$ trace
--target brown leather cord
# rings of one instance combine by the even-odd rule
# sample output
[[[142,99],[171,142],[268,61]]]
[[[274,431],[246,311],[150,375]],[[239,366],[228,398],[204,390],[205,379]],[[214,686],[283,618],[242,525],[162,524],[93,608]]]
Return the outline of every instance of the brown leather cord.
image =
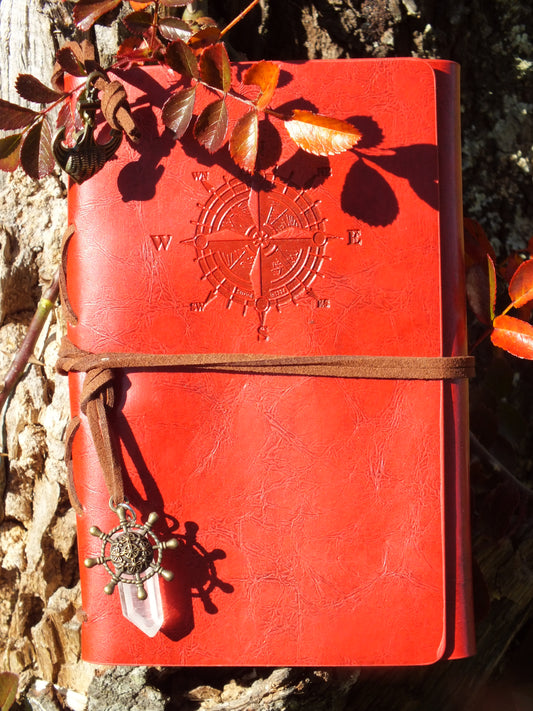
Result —
[[[69,242],[75,231],[74,225],[70,224],[63,235],[61,251],[61,261],[59,273],[60,274],[59,283],[61,302],[66,321],[71,325],[76,325],[78,321],[77,317],[73,310],[68,297],[66,269],[67,253]]]
[[[468,356],[444,357],[330,356],[273,356],[249,354],[166,354],[110,353],[94,354],[80,350],[65,338],[61,346],[57,367],[59,372],[65,374],[72,372],[85,373],[80,402],[80,409],[87,417],[91,433],[109,493],[116,505],[124,501],[124,492],[121,468],[112,443],[107,414],[114,405],[114,371],[121,369],[173,368],[183,372],[218,372],[222,373],[377,379],[412,379],[435,380],[468,378],[474,376],[474,358]],[[79,501],[72,482],[71,501],[76,511],[80,511]],[[71,448],[71,441],[66,451],[69,457]],[[71,440],[76,428],[69,434]]]

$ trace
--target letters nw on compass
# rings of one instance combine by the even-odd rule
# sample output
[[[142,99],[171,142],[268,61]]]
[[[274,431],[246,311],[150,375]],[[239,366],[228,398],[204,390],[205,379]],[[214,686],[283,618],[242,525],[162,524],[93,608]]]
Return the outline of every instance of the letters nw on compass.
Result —
[[[266,180],[251,186],[235,178],[225,178],[221,185],[212,186],[206,173],[197,176],[207,194],[205,204],[201,204],[194,237],[186,242],[193,242],[204,279],[212,286],[204,300],[190,305],[193,310],[202,311],[213,301],[220,297],[229,309],[234,303],[242,305],[243,315],[253,309],[259,318],[258,335],[259,340],[268,340],[269,334],[266,322],[269,311],[274,308],[280,311],[307,296],[315,300],[318,306],[328,306],[329,302],[316,296],[312,286],[323,265],[328,241],[336,237],[325,232],[325,219],[320,216],[318,201],[311,200],[305,190],[292,187],[276,179],[265,190]]]

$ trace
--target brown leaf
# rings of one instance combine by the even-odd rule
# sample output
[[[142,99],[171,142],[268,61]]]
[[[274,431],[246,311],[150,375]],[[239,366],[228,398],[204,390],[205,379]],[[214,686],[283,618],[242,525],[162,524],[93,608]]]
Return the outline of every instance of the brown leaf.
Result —
[[[272,62],[263,60],[251,66],[246,72],[243,79],[244,83],[248,85],[255,85],[259,87],[261,92],[256,104],[259,109],[263,109],[268,106],[278,83],[280,70],[279,66]]]
[[[14,134],[1,139],[0,140],[0,170],[10,172],[14,171],[18,167],[20,160],[20,151],[22,134]]]
[[[493,322],[494,329],[491,334],[491,340],[494,345],[503,349],[518,357],[528,359],[533,359],[533,325],[516,318],[502,315],[495,318]]]
[[[16,105],[4,100],[0,99],[0,130],[15,130],[26,127],[34,120],[38,113],[30,109]]]
[[[49,122],[45,119],[31,128],[26,137],[21,149],[21,164],[25,172],[33,179],[38,180],[51,173],[55,165],[51,146],[52,138]]]
[[[62,70],[74,76],[82,77],[87,75],[83,60],[83,56],[81,56],[81,49],[79,55],[73,46],[64,46],[56,53],[56,60]]]
[[[227,130],[228,122],[228,116],[226,104],[224,99],[219,99],[206,106],[198,118],[194,127],[194,136],[209,152],[213,153],[223,145]]]
[[[15,702],[18,688],[18,678],[16,674],[9,672],[0,672],[0,708],[4,711],[9,711],[9,710]]]
[[[252,109],[241,117],[237,122],[234,128],[229,141],[230,153],[237,165],[249,173],[253,173],[255,169],[258,147],[258,115],[256,110]]]
[[[163,18],[159,20],[158,27],[160,34],[166,39],[172,41],[179,39],[186,41],[191,37],[192,31],[189,24],[179,18],[171,17],[167,18]]]
[[[164,6],[173,7],[181,7],[185,6],[189,4],[190,0],[160,0],[160,4]]]
[[[303,110],[294,110],[291,119],[285,122],[286,129],[294,142],[305,151],[317,155],[329,155],[341,153],[353,147],[361,137],[361,133],[350,124],[344,121]]]
[[[64,95],[46,86],[35,77],[29,74],[19,74],[16,80],[15,85],[16,90],[21,97],[29,101],[42,104],[49,104],[59,99]]]
[[[479,264],[475,264],[467,270],[466,277],[466,294],[468,303],[478,320],[485,325],[491,325],[494,317],[494,313],[496,297],[496,276],[494,264],[490,256],[485,254],[485,259],[483,263]]]
[[[152,26],[153,16],[148,12],[139,11],[137,12],[132,12],[123,18],[123,22],[130,32],[140,34],[144,33]]]
[[[73,9],[73,15],[76,26],[82,31],[88,31],[99,18],[120,5],[123,0],[78,0]]]
[[[200,76],[201,80],[210,86],[222,90],[225,94],[231,88],[231,68],[228,55],[224,44],[219,42],[207,48],[203,53],[200,60]]]
[[[514,274],[509,286],[509,294],[513,303],[513,308],[519,308],[533,299],[533,259],[524,262],[520,265]]]
[[[188,45],[195,50],[212,45],[220,41],[221,33],[219,27],[209,26],[201,29],[192,35],[188,41]]]
[[[175,71],[192,78],[198,78],[200,74],[197,60],[195,54],[187,44],[182,39],[177,39],[168,46],[165,55],[167,64]]]
[[[163,122],[168,128],[174,132],[176,138],[181,138],[187,129],[192,118],[196,92],[196,87],[191,87],[182,90],[171,96],[163,106],[162,115]]]

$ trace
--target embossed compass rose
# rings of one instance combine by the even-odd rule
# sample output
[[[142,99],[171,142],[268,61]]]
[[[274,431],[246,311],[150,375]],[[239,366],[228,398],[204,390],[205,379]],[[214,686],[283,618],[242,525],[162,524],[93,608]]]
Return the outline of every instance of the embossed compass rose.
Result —
[[[316,296],[311,286],[319,274],[326,258],[325,253],[328,241],[335,238],[324,231],[325,221],[318,209],[319,202],[310,200],[305,190],[298,190],[276,179],[270,184],[264,179],[255,186],[250,186],[235,178],[225,180],[223,184],[214,188],[203,175],[202,185],[209,194],[196,223],[194,243],[203,277],[212,287],[205,300],[192,305],[197,310],[202,310],[217,297],[225,298],[228,308],[234,303],[241,304],[244,316],[249,309],[254,309],[259,317],[258,335],[260,339],[268,339],[267,314],[273,307],[280,311],[284,306],[297,303],[301,298],[308,296],[316,300],[317,306],[323,304]]]

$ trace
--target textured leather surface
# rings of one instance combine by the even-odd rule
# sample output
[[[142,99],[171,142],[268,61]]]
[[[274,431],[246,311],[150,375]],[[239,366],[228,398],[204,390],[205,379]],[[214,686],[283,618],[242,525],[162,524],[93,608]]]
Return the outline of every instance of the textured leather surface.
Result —
[[[322,378],[179,373],[164,370],[124,373],[112,424],[125,464],[127,498],[144,517],[153,510],[163,514],[155,529],[164,538],[176,533],[184,543],[177,552],[165,551],[164,566],[176,572],[173,583],[161,582],[166,621],[160,633],[150,640],[122,618],[118,596],[102,593],[108,577],[102,567],[82,571],[84,658],[99,663],[167,665],[390,665],[430,663],[445,656],[471,653],[466,477],[467,394],[465,384],[416,381],[350,381]],[[460,188],[457,137],[457,70],[452,64],[413,60],[350,60],[282,64],[282,85],[275,94],[274,108],[304,97],[323,113],[352,120],[364,132],[359,147],[345,154],[322,159],[301,154],[272,119],[264,160],[276,164],[276,177],[252,181],[222,153],[211,156],[188,138],[176,144],[159,123],[159,110],[147,107],[146,92],[160,105],[173,76],[160,68],[130,72],[130,100],[144,136],[138,151],[124,142],[117,159],[87,183],[69,188],[70,219],[77,226],[68,251],[68,294],[79,321],[68,333],[78,347],[95,352],[318,354],[432,356],[464,354],[465,338],[460,232]],[[82,424],[73,447],[76,488],[86,512],[78,521],[80,558],[98,554],[99,544],[87,531],[94,524],[105,530],[117,525],[87,429]],[[72,410],[77,414],[80,376],[70,376]],[[231,107],[231,122],[243,112],[239,104]],[[436,82],[445,98],[437,111]]]

